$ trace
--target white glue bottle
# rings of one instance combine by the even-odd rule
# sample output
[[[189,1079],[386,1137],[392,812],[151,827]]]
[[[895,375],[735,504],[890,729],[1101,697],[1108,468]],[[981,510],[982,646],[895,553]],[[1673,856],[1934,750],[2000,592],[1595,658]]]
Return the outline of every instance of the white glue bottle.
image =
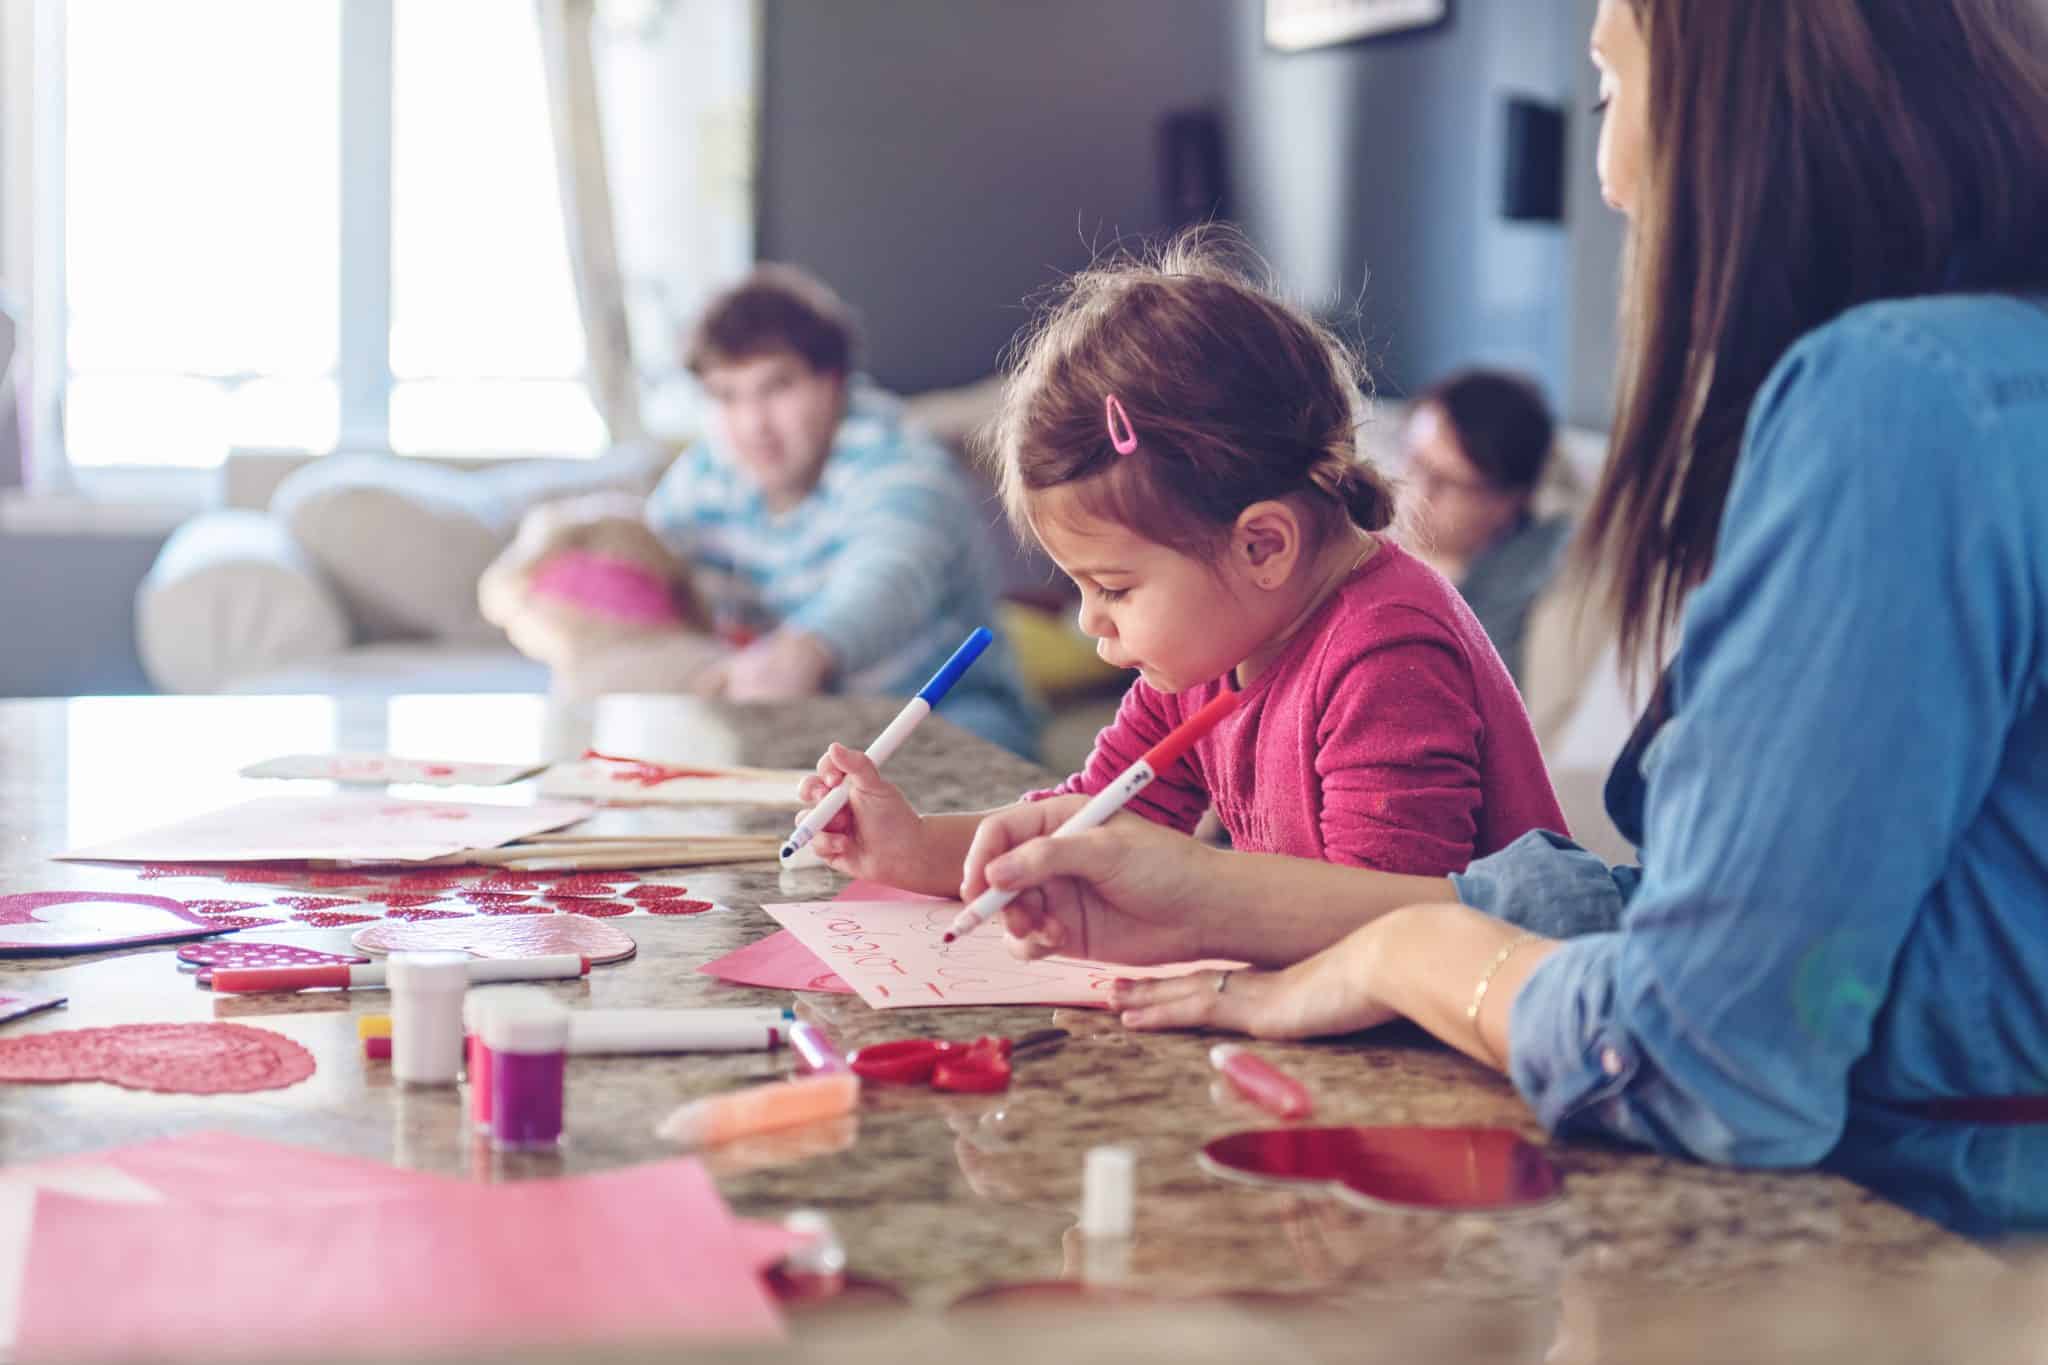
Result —
[[[387,959],[387,984],[391,1000],[392,1028],[392,1075],[399,1084],[430,1086],[455,1084],[463,1061],[463,998],[468,985],[469,955],[460,952],[395,952]]]

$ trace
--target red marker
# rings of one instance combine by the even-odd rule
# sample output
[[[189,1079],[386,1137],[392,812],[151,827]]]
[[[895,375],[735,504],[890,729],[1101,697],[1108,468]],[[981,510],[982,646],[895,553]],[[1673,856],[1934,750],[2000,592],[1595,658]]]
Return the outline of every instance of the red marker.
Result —
[[[1307,1089],[1299,1082],[1252,1053],[1234,1044],[1218,1044],[1210,1050],[1210,1062],[1244,1096],[1260,1107],[1282,1118],[1293,1119],[1308,1117],[1314,1107]]]
[[[234,969],[218,968],[212,972],[212,987],[216,993],[282,992],[316,988],[378,988],[387,985],[385,962],[353,965],[343,964]],[[466,964],[469,983],[573,978],[588,974],[590,959],[570,953],[522,958],[478,959]]]
[[[1052,838],[1065,837],[1093,829],[1106,821],[1177,761],[1238,704],[1241,693],[1226,690],[1198,709],[1053,832]],[[986,923],[1013,900],[1018,892],[997,890],[991,886],[960,912],[941,941],[949,943]]]

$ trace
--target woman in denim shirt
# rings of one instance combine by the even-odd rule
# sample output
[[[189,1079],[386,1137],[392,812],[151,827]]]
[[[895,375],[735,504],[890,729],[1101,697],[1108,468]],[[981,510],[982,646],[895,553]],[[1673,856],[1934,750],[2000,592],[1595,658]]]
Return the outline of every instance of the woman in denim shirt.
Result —
[[[1024,806],[983,825],[963,885],[1032,888],[1005,913],[1014,948],[1136,963],[1231,957],[1255,969],[1118,987],[1129,1027],[1223,1027],[1276,1038],[1345,1033],[1403,1016],[1508,1075],[1545,1125],[1560,1134],[1597,1133],[1733,1166],[1835,1168],[1951,1226],[1982,1235],[2048,1229],[2048,47],[2034,6],[2000,0],[1604,0],[1592,40],[1607,115],[1599,149],[1603,192],[1632,219],[1625,372],[1612,456],[1581,549],[1613,570],[1624,641],[1677,652],[1607,791],[1612,815],[1641,850],[1643,867],[1611,869],[1561,836],[1534,834],[1445,881],[1218,852],[1128,819],[1076,838],[1043,840],[1042,813]]]

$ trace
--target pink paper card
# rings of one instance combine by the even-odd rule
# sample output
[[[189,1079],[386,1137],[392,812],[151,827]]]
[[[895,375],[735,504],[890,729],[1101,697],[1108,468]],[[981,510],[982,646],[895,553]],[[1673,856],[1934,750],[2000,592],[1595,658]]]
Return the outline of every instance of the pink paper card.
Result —
[[[194,913],[177,900],[153,895],[83,891],[47,891],[0,894],[0,957],[58,955],[161,942],[175,942],[225,933],[236,926]]]
[[[407,800],[371,793],[346,793],[326,796],[285,796],[262,798],[155,829],[59,855],[63,860],[132,862],[285,862],[318,859],[363,862],[410,862],[498,846],[579,820],[592,812],[586,805],[556,802],[509,806]]]
[[[1242,964],[1201,962],[1147,968],[1109,965],[1062,958],[1023,961],[1009,955],[1000,932],[991,926],[945,945],[942,938],[963,905],[957,901],[895,899],[875,902],[841,901],[766,905],[762,907],[831,970],[836,971],[869,1006],[879,1009],[978,1004],[1103,1005],[1116,978],[1159,978]]]
[[[780,989],[854,994],[853,989],[788,930],[779,930],[745,947],[699,967],[697,972],[737,984]],[[889,902],[932,902],[938,899],[871,880],[855,880],[844,887],[834,901]]]
[[[541,770],[543,763],[495,763],[421,759],[366,753],[286,755],[240,769],[240,775],[249,778],[329,780],[349,784],[379,784],[402,783],[447,786],[496,786],[519,780]]]
[[[824,963],[791,932],[779,930],[741,949],[699,966],[697,972],[736,984],[783,990],[800,990],[852,994],[854,989]]]
[[[680,1159],[589,1177],[480,1186],[447,1183],[407,1198],[315,1207],[109,1204],[48,1191],[36,1199],[17,1341],[22,1355],[278,1357],[375,1348],[380,1355],[439,1350],[485,1351],[678,1340],[760,1340],[780,1337],[780,1321],[728,1211],[700,1165]],[[118,1284],[117,1294],[88,1288]]]

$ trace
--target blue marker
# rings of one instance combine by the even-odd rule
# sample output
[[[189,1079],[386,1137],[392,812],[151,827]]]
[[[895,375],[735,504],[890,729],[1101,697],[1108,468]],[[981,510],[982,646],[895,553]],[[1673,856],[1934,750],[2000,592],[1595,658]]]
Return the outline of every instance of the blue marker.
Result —
[[[992,633],[986,628],[977,628],[866,749],[865,755],[878,766],[893,754],[993,641]],[[788,864],[846,804],[851,793],[844,781],[801,818],[780,851],[780,859]]]

